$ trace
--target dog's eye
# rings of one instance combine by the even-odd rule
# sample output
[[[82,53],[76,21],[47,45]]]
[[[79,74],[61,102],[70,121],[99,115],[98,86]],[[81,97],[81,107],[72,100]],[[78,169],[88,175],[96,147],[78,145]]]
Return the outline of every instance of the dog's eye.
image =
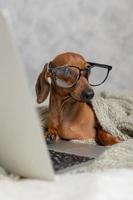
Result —
[[[65,76],[71,76],[71,70],[68,68],[64,68],[64,72],[63,70]]]
[[[66,67],[64,68],[60,68],[56,70],[56,76],[59,78],[63,77],[61,78],[65,77],[69,78],[70,77],[72,73],[71,74],[71,69],[70,69]]]

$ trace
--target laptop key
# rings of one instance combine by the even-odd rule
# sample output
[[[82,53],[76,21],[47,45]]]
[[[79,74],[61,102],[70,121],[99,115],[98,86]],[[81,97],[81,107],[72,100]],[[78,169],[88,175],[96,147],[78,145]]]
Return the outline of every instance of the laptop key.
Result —
[[[67,153],[54,151],[55,150],[49,150],[50,155],[53,165],[55,171],[63,170],[63,169],[74,166],[75,165],[76,165],[87,162],[88,161],[94,159],[94,158],[83,156]]]

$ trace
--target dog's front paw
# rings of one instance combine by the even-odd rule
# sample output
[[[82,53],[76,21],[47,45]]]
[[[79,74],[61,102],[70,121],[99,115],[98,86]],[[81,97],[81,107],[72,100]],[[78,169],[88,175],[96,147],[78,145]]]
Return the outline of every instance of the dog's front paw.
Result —
[[[45,136],[44,134],[47,144],[51,144],[60,139],[59,138],[59,137],[55,134],[49,132],[45,133]]]
[[[47,134],[46,139],[47,144],[50,144],[55,142],[56,140],[56,135],[52,134],[48,133],[50,134]]]

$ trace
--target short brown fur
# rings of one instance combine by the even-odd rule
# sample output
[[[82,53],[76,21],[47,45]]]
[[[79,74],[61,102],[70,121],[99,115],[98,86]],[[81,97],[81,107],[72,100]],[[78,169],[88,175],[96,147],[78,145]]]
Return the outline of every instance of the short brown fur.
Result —
[[[48,118],[48,131],[49,132],[45,133],[46,138],[50,136],[56,140],[63,139],[71,140],[72,139],[76,139],[80,140],[87,139],[95,139],[99,144],[106,145],[111,145],[120,142],[119,138],[113,136],[102,129],[97,120],[95,114],[91,105],[91,103],[82,102],[80,98],[81,92],[85,89],[92,89],[89,84],[87,79],[85,78],[84,74],[82,74],[76,85],[72,88],[66,89],[57,87],[53,81],[51,81],[51,87],[48,81],[49,75],[47,71],[47,63],[39,76],[36,85],[37,102],[42,103],[47,97],[50,91],[49,109]],[[68,52],[59,55],[55,57],[51,63],[52,67],[59,67],[65,65],[71,65],[80,67],[81,69],[85,68],[87,64],[84,58],[80,55],[75,53]]]

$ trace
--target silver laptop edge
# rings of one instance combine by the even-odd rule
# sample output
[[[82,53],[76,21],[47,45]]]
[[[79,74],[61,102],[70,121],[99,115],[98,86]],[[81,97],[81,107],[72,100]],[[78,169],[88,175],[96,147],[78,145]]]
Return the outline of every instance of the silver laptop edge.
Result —
[[[5,9],[4,11],[0,11],[0,89],[1,93],[0,104],[0,165],[4,167],[7,171],[16,174],[26,177],[34,178],[47,179],[51,180],[54,179],[54,174],[51,162],[46,145],[42,136],[42,132],[37,114],[34,108],[33,104],[33,100],[30,95],[30,92],[28,91],[27,80],[20,62],[17,50],[16,51],[15,41],[13,37],[13,32],[10,21],[8,13]]]

